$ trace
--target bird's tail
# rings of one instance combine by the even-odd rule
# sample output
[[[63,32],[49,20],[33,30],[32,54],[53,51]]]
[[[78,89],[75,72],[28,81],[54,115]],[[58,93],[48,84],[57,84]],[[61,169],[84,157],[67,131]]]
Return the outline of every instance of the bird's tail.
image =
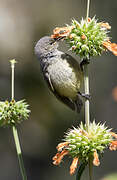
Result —
[[[70,99],[66,97],[62,96],[59,95],[55,89],[54,91],[54,95],[62,102],[74,111],[77,111],[75,112],[80,113],[81,109],[83,105],[83,103],[78,94],[77,97],[75,100]]]

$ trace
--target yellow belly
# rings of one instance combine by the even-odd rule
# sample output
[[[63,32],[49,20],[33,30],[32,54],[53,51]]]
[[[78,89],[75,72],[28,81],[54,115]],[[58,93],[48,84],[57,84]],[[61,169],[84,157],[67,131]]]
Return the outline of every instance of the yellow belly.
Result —
[[[76,88],[72,86],[70,86],[70,87],[65,84],[65,85],[61,87],[57,87],[57,92],[62,96],[68,97],[74,99],[77,95],[78,90],[77,92],[76,89]]]
[[[54,64],[54,66],[51,66],[49,70],[50,70],[50,75],[51,73],[50,77],[52,81],[52,83],[56,91],[62,96],[64,96],[72,99],[76,98],[78,92],[80,88],[81,82],[80,72],[79,74],[75,72],[74,73],[74,69],[70,67],[68,63],[66,62],[62,63],[62,64],[61,66],[60,61],[58,66],[58,63]]]

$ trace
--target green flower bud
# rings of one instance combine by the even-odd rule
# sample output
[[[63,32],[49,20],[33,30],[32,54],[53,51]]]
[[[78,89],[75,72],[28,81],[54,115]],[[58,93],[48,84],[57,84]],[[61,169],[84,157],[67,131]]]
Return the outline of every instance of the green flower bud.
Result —
[[[82,51],[86,51],[85,52],[89,51],[89,50],[88,46],[84,44],[84,45],[81,46]]]
[[[19,123],[25,119],[27,119],[29,116],[30,110],[28,108],[29,105],[23,100],[15,102],[15,100],[13,100],[10,102],[7,101],[3,102],[0,101],[0,126],[6,126],[10,125],[11,126],[17,123]]]
[[[76,47],[79,48],[83,45],[82,44],[81,42],[78,42]]]

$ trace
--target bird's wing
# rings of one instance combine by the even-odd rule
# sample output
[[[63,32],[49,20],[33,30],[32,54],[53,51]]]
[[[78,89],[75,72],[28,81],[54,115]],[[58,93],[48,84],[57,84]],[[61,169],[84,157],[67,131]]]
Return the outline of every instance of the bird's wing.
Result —
[[[80,111],[82,107],[83,104],[82,101],[78,95],[77,96],[76,100],[73,101],[73,100],[64,96],[60,96],[59,94],[54,87],[54,83],[53,85],[49,74],[48,73],[47,71],[45,74],[44,72],[44,77],[47,83],[49,88],[51,91],[56,97],[56,98],[62,102],[70,108],[75,111],[79,113],[80,113]]]
[[[83,78],[83,71],[82,71],[79,63],[75,58],[70,55],[66,53],[61,53],[61,57],[64,61],[64,59],[67,60],[67,61],[72,68],[73,69],[74,69],[75,74],[76,72],[76,76],[78,76],[78,77],[82,82]]]
[[[61,96],[56,92],[53,94],[62,102],[74,111],[78,112],[79,114],[81,110],[83,104],[82,101],[78,95],[77,98],[74,102],[73,100],[63,96]]]

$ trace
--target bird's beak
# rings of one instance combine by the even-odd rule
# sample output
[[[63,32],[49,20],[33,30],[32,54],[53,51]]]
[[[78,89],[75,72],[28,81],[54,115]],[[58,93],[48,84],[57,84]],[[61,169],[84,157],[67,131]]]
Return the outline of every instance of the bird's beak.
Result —
[[[58,38],[53,38],[53,42],[52,40],[51,44],[55,44],[61,40],[65,38],[63,37],[56,37]]]
[[[62,36],[57,38],[56,37],[55,41],[59,41],[64,39],[66,37]]]

